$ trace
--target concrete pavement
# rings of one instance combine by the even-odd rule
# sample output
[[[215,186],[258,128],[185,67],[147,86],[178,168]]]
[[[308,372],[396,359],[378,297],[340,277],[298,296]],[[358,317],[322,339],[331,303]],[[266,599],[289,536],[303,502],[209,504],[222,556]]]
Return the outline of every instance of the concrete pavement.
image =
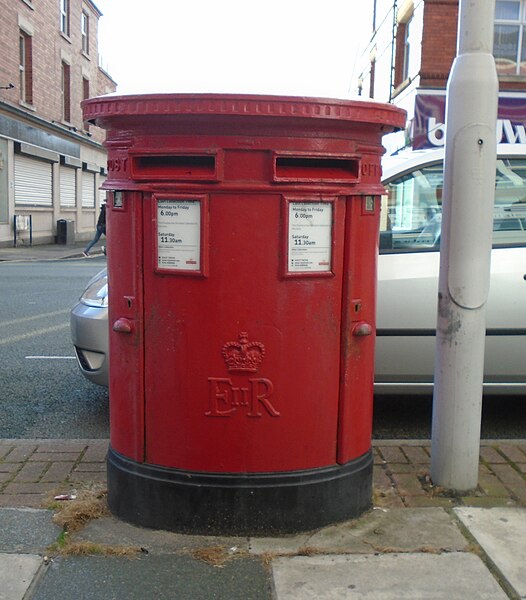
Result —
[[[10,246],[0,247],[0,261],[14,261],[18,262],[25,261],[50,260],[56,260],[72,258],[81,258],[83,249],[88,245],[89,241],[84,240],[67,245],[55,244],[33,245],[20,245],[16,247]],[[102,254],[102,248],[106,243],[103,237],[90,252],[90,257]]]
[[[115,599],[293,599],[335,598],[392,600],[429,598],[449,600],[473,598],[493,600],[526,598],[526,572],[522,566],[526,555],[526,441],[484,441],[481,446],[479,487],[470,495],[459,497],[430,485],[429,474],[429,441],[379,441],[374,443],[374,508],[359,518],[302,534],[271,538],[194,536],[146,529],[122,522],[109,515],[105,499],[105,458],[108,440],[0,440],[0,581],[0,600],[47,600],[52,598]]]

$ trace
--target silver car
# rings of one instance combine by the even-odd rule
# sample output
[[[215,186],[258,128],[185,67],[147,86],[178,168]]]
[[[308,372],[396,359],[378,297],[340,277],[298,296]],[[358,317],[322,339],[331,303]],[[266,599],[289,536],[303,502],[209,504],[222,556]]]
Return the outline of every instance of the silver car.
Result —
[[[71,311],[70,320],[71,335],[79,368],[82,374],[92,382],[104,386],[108,386],[108,358],[109,354],[108,311],[108,292],[107,271],[105,267],[90,280],[79,301]]]
[[[432,392],[434,363],[443,173],[443,150],[409,152],[388,158],[384,165],[384,183],[388,192],[382,201],[378,282],[377,338],[376,346],[375,392],[379,394],[428,394]],[[497,171],[490,295],[487,307],[487,327],[484,390],[486,394],[526,394],[526,144],[500,146]],[[105,269],[91,280],[79,303],[73,309],[71,319],[72,336],[81,372],[90,380],[101,385],[108,385],[108,347],[107,278]]]
[[[382,203],[378,276],[377,332],[375,376],[375,392],[380,393],[432,393],[438,284],[444,150],[425,150],[405,153],[385,160],[383,181],[388,191]],[[491,262],[491,285],[487,308],[487,324],[484,387],[485,394],[526,394],[526,145],[499,145],[496,177],[493,243]]]

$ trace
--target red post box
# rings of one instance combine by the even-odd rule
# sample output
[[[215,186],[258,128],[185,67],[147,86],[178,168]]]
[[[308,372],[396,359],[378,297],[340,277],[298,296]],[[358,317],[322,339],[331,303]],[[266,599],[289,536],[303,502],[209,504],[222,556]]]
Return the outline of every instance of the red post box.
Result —
[[[108,462],[109,507],[118,517],[144,526],[199,533],[250,534],[307,530],[358,515],[371,505],[372,473],[371,441],[376,271],[380,194],[381,135],[404,126],[405,114],[394,106],[364,102],[284,97],[214,95],[149,95],[93,98],[83,103],[84,117],[107,130],[109,207],[107,247],[110,291],[110,384],[111,444]]]

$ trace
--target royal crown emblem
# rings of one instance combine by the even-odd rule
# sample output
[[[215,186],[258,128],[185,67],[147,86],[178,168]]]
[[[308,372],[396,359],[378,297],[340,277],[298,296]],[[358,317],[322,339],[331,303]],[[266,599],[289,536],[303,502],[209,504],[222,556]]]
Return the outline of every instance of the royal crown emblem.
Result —
[[[222,349],[222,354],[229,372],[256,372],[265,354],[265,347],[261,342],[249,341],[247,332],[241,332],[239,335],[239,342],[232,341],[225,343]]]

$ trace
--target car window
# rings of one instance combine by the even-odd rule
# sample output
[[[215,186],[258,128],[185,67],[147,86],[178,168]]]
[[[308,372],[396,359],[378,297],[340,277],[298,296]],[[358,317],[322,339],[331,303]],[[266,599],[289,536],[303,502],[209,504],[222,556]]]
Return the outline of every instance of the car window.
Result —
[[[438,250],[440,242],[442,207],[443,173],[443,162],[436,162],[419,168],[392,180],[386,186],[387,194],[382,203],[380,234],[380,251],[397,251]],[[496,196],[494,208],[493,247],[499,247],[510,245],[526,245],[526,158],[499,158],[497,162],[496,181]]]

